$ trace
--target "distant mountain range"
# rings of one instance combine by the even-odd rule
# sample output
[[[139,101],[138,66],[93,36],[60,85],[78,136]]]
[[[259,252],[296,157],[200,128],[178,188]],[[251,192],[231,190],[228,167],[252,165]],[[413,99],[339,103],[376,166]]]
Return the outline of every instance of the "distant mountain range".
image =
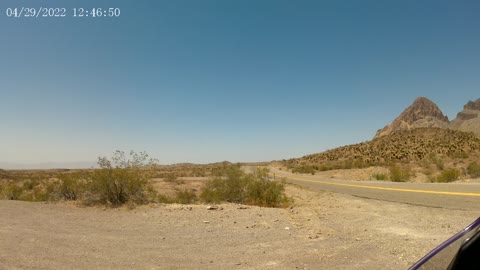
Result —
[[[434,102],[424,97],[419,97],[396,118],[392,122],[392,123],[377,131],[377,132],[374,138],[377,138],[395,133],[396,132],[418,128],[437,128],[459,130],[461,131],[472,132],[480,137],[480,98],[475,101],[470,101],[464,106],[464,110],[458,113],[456,118],[451,121],[446,117]]]

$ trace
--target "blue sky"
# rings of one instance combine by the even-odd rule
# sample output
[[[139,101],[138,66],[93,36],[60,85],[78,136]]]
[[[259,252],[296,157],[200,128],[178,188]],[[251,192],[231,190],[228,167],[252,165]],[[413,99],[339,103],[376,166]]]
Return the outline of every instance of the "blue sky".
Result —
[[[165,164],[180,162],[259,161],[296,157],[371,139],[377,130],[390,122],[418,96],[430,97],[451,120],[467,101],[480,98],[480,1],[333,1],[231,0],[125,1],[27,1],[7,0],[0,3],[0,121],[0,163],[67,163],[96,160],[97,156],[109,155],[115,150],[145,150]],[[5,13],[7,7],[67,7],[67,18],[8,18]],[[117,7],[122,10],[120,18],[72,18],[73,7]]]

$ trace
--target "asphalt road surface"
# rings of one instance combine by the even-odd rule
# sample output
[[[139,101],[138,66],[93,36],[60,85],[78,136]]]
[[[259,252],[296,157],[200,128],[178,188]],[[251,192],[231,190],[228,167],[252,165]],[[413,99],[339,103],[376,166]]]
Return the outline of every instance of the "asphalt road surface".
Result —
[[[293,174],[271,168],[270,172],[277,180],[285,178],[287,182],[309,187],[313,189],[353,195],[358,197],[417,205],[441,208],[463,210],[480,210],[480,183],[410,183],[406,182],[402,183],[378,181],[354,181],[339,179],[334,179],[322,178],[315,176]]]

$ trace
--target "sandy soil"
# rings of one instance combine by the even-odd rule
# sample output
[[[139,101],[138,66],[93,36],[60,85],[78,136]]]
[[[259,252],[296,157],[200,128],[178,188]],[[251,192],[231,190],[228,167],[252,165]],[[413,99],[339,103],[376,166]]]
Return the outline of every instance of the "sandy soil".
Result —
[[[116,209],[84,208],[68,203],[49,204],[14,201],[0,201],[0,269],[405,269],[431,249],[475,219],[479,213],[432,208],[358,198],[347,195],[312,191],[299,187],[288,185],[287,192],[296,200],[292,209],[276,209],[223,204],[216,210],[207,210],[207,205],[154,205],[142,206],[135,209],[120,208]]]

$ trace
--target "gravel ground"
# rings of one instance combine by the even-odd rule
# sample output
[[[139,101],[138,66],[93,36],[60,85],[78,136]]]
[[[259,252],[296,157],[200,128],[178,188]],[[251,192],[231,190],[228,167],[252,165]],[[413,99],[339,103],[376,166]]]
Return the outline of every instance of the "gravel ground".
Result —
[[[154,205],[142,206],[135,209],[119,208],[115,209],[85,208],[66,203],[51,204],[13,201],[0,201],[0,269],[405,269],[434,247],[473,221],[480,213],[474,212],[426,207],[359,198],[348,195],[313,191],[300,187],[289,185],[286,192],[295,199],[294,207],[286,209],[264,208],[231,204],[220,204],[216,210],[207,210],[207,205]]]

